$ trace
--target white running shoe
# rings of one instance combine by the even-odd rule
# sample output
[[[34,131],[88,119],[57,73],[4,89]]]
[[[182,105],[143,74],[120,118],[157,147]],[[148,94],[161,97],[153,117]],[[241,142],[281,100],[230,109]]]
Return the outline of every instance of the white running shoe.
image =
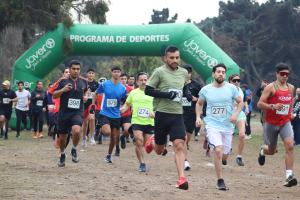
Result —
[[[185,170],[189,170],[190,169],[190,165],[189,165],[188,161],[185,161],[184,168]]]
[[[169,142],[169,146],[173,146],[172,142],[170,140]]]
[[[83,148],[87,147],[87,141],[86,140],[82,140],[82,146]]]
[[[200,136],[200,132],[199,131],[197,135]]]
[[[91,145],[94,145],[92,146],[96,145],[96,144],[95,140],[93,136],[91,136],[90,139]]]

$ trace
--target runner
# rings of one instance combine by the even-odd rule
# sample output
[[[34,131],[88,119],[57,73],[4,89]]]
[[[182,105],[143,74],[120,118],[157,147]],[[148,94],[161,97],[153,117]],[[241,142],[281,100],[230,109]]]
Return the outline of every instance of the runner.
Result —
[[[33,131],[34,130],[33,127],[33,116],[31,106],[32,108],[32,103],[30,102],[29,107],[28,115],[30,123],[30,130]],[[27,87],[27,88],[24,89],[30,93],[30,88]],[[30,101],[30,99],[31,98],[27,99]],[[26,132],[26,129],[25,130]]]
[[[89,133],[91,145],[96,145],[94,137],[95,125],[95,114],[93,114],[89,113],[89,109],[91,108],[92,104],[92,98],[95,91],[99,86],[99,84],[98,82],[94,80],[95,73],[94,69],[90,68],[89,67],[86,74],[88,82],[88,92],[89,90],[88,100],[84,105],[85,110],[84,111],[83,133],[82,148],[83,146],[83,148],[87,146],[86,137],[88,126],[89,128]]]
[[[132,123],[131,127],[133,132],[136,143],[136,152],[138,159],[140,163],[139,172],[146,172],[146,165],[143,159],[143,145],[153,136],[154,132],[154,120],[155,114],[153,111],[153,97],[147,96],[144,91],[146,86],[146,83],[148,79],[148,74],[143,72],[137,73],[137,80],[139,88],[132,91],[129,95],[125,103],[120,110],[122,114],[132,106],[133,106]]]
[[[18,100],[18,98],[15,92],[11,89],[10,88],[10,82],[7,80],[2,83],[3,87],[3,90],[0,91],[0,121],[1,133],[0,138],[3,138],[3,134],[4,136],[4,139],[8,139],[8,137],[7,133],[9,128],[9,124],[11,117],[12,111],[14,107],[12,102],[17,102]],[[5,136],[3,132],[4,120],[5,118],[5,128],[6,126],[5,132]]]
[[[30,102],[31,94],[26,90],[24,90],[24,83],[23,81],[19,81],[18,83],[18,87],[19,89],[16,93],[18,100],[16,108],[16,113],[17,119],[16,126],[17,132],[16,137],[20,137],[20,130],[21,120],[22,122],[26,131],[27,123],[27,118],[29,110],[29,105],[31,101]]]
[[[160,155],[164,152],[166,136],[170,133],[170,140],[173,141],[173,145],[175,154],[175,160],[179,177],[176,187],[187,190],[189,185],[184,176],[184,166],[185,160],[183,150],[186,136],[183,118],[182,99],[182,93],[190,94],[186,98],[190,101],[192,100],[192,96],[186,87],[188,74],[186,70],[178,66],[180,59],[179,51],[177,47],[173,46],[169,46],[165,51],[165,55],[164,59],[166,64],[154,70],[152,75],[146,85],[145,94],[154,97],[153,104],[153,108],[156,112],[155,117],[155,135],[148,140],[145,146],[146,152],[151,153],[153,148],[157,154]]]
[[[103,98],[102,95],[98,95],[97,98],[97,102],[95,116],[95,124],[96,128],[95,139],[96,140],[98,140],[98,144],[102,144],[103,133],[101,132],[100,131],[100,127],[101,129],[100,124],[99,117],[101,108],[102,98]],[[102,77],[101,79],[100,77],[98,84],[99,82],[99,85],[103,82],[107,81],[106,80],[106,78]],[[96,138],[97,136],[97,139]]]
[[[56,84],[53,94],[54,99],[60,97],[60,106],[58,116],[58,121],[59,145],[61,152],[60,162],[59,160],[58,166],[61,167],[65,166],[65,157],[66,159],[65,151],[68,134],[70,128],[72,129],[73,137],[73,146],[71,150],[72,160],[74,163],[78,163],[79,159],[77,155],[76,148],[80,140],[80,136],[81,128],[83,122],[84,106],[83,104],[87,102],[88,96],[88,84],[87,80],[80,76],[79,77],[81,67],[80,62],[76,60],[72,60],[69,65],[70,76],[65,77],[61,78]]]
[[[124,128],[123,129],[123,132],[121,136],[120,137],[120,132],[119,130],[116,136],[116,145],[115,156],[119,156],[120,155],[120,151],[119,144],[121,139],[121,148],[124,149],[126,148],[126,143],[125,139],[127,138],[129,134],[128,130],[131,125],[131,111],[129,108],[126,112],[122,113],[121,114],[121,118],[120,127]],[[127,90],[127,94],[126,97],[128,97],[128,95],[134,88],[133,86],[129,87],[131,86],[126,85],[127,79],[127,74],[123,73],[122,73],[120,77],[120,82],[125,86]],[[123,104],[123,102],[121,102],[121,107]],[[128,139],[129,141],[129,138]]]
[[[192,136],[193,132],[195,128],[196,115],[195,110],[195,106],[197,101],[198,95],[201,89],[200,85],[197,81],[190,79],[192,72],[193,69],[191,65],[187,64],[182,66],[182,68],[186,69],[188,72],[187,82],[188,84],[187,86],[193,97],[192,101],[188,101],[185,94],[183,94],[182,102],[183,110],[183,117],[185,126],[186,134],[186,139],[185,143],[186,145],[183,150],[185,156],[185,160],[184,169],[189,171],[190,167],[189,163],[187,160],[187,150],[188,144]]]
[[[139,87],[136,85],[135,78],[133,75],[130,75],[128,79],[127,89],[128,91],[128,87],[130,87],[132,91],[133,90],[137,88]],[[133,133],[129,133],[129,134],[126,138],[126,143],[130,143],[130,142],[129,135],[132,140],[133,138],[133,143],[135,146],[135,139],[133,135]],[[131,110],[132,112],[132,108],[130,108]],[[132,115],[131,113],[131,117],[132,119]]]
[[[294,86],[287,83],[288,78],[290,75],[289,71],[290,69],[288,65],[284,63],[280,63],[275,66],[277,80],[266,86],[261,96],[257,105],[258,109],[266,110],[265,127],[266,134],[267,140],[267,146],[262,145],[258,160],[259,164],[263,166],[265,162],[265,155],[274,155],[276,151],[277,142],[279,133],[283,141],[286,151],[285,161],[286,165],[286,180],[283,186],[290,187],[298,184],[296,178],[294,178],[292,173],[294,160],[293,143],[293,132],[290,120],[294,118],[291,108],[293,104],[293,100]]]
[[[33,138],[36,139],[37,137],[37,127],[39,123],[39,137],[43,138],[43,134],[42,133],[43,129],[43,125],[44,117],[47,105],[48,104],[46,91],[42,89],[43,85],[42,81],[38,80],[36,83],[36,87],[33,91],[31,95],[32,108],[33,112],[34,128],[34,134]]]
[[[110,139],[110,143],[108,153],[106,157],[106,162],[112,163],[111,154],[115,145],[116,137],[120,128],[121,117],[120,114],[120,101],[125,102],[127,93],[126,87],[120,82],[121,68],[118,66],[114,66],[111,70],[111,74],[112,78],[111,79],[100,84],[100,85],[93,95],[92,106],[90,110],[90,114],[95,112],[95,102],[98,94],[103,94],[102,102],[101,105],[101,109],[99,117],[100,125],[102,128],[102,132],[105,137],[111,135]]]
[[[196,107],[196,126],[201,126],[202,122],[200,115],[201,114],[204,101],[207,101],[206,117],[204,118],[205,126],[204,131],[208,140],[211,151],[214,151],[214,162],[215,168],[217,175],[218,181],[216,189],[221,190],[226,190],[226,186],[223,179],[222,172],[222,160],[223,164],[227,164],[227,159],[231,151],[231,147],[234,130],[233,126],[236,122],[239,114],[243,108],[244,104],[237,89],[231,84],[224,82],[226,75],[226,66],[223,64],[219,64],[214,66],[212,70],[212,75],[214,78],[214,82],[208,85],[201,89]],[[236,112],[232,115],[232,102],[233,98],[238,104]]]
[[[245,112],[241,111],[238,117],[238,119],[234,126],[238,131],[239,140],[238,145],[238,155],[236,161],[236,163],[240,166],[244,166],[244,164],[242,160],[242,154],[245,144],[245,128],[246,116],[247,114],[248,116],[249,112],[246,95],[245,91],[243,90],[239,87],[240,83],[240,76],[237,74],[233,74],[229,76],[228,81],[228,82],[232,84],[236,87],[239,92],[241,97],[242,97],[245,107]],[[233,104],[233,108],[232,112],[233,114],[236,112],[237,106],[237,104],[234,100]]]

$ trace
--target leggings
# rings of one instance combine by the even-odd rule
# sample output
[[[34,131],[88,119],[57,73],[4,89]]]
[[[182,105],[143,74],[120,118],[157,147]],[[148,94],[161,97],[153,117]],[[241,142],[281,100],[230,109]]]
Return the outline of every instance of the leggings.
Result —
[[[17,133],[20,133],[20,128],[21,122],[21,120],[24,126],[24,129],[26,129],[27,123],[27,119],[28,111],[22,111],[18,109],[16,109],[17,122],[16,127],[17,125]]]
[[[41,111],[37,113],[35,112],[33,112],[34,126],[34,132],[37,132],[37,125],[39,122],[39,132],[42,132],[43,130],[43,120],[45,112]]]

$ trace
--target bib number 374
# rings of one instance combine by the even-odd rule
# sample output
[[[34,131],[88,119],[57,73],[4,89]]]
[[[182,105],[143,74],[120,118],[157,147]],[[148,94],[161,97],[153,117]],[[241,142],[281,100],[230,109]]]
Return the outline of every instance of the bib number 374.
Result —
[[[222,106],[224,107],[212,107],[212,116],[215,117],[222,117],[226,116],[226,107]]]
[[[81,100],[79,99],[74,99],[70,98],[68,102],[68,108],[77,109],[81,108],[80,107],[80,104]]]

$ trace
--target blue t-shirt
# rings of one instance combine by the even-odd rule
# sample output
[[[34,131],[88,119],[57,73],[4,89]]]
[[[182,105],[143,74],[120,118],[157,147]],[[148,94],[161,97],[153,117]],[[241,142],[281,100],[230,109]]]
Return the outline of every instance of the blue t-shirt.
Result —
[[[205,123],[210,127],[212,127],[221,130],[228,130],[232,128],[233,128],[233,124],[229,122],[229,119],[232,115],[233,103],[232,105],[233,100],[241,95],[234,85],[225,82],[225,86],[218,88],[213,87],[212,84],[210,84],[201,89],[199,93],[199,97],[207,102],[206,116],[204,119]]]
[[[96,91],[100,94],[104,93],[103,94],[101,106],[100,114],[104,115],[110,118],[120,118],[120,102],[121,98],[125,98],[127,94],[127,92],[126,88],[123,84],[119,82],[119,84],[113,84],[111,80],[109,80],[100,84]]]

